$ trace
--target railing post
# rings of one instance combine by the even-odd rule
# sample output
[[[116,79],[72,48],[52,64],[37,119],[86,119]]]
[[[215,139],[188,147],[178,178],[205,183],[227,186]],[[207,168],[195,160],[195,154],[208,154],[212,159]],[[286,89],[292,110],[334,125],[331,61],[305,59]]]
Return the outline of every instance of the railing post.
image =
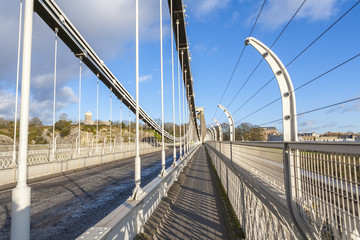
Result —
[[[296,215],[296,209],[294,210],[295,206],[292,198],[295,193],[295,189],[292,188],[293,183],[294,179],[294,174],[292,170],[291,169],[291,150],[288,145],[288,143],[284,142],[283,156],[284,162],[284,179],[286,200],[288,207],[290,215],[295,225],[303,239],[309,239],[303,230],[305,228],[300,226],[300,221],[297,220]]]

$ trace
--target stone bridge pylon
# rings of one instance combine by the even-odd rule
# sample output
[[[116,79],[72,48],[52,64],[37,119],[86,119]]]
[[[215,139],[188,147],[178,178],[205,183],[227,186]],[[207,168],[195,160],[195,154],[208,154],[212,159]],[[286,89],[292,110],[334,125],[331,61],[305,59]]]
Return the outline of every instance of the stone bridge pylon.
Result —
[[[204,109],[206,108],[202,107],[197,107],[196,110],[196,118],[200,120],[200,130],[201,142],[203,143],[205,139],[206,135],[206,121],[205,123]]]

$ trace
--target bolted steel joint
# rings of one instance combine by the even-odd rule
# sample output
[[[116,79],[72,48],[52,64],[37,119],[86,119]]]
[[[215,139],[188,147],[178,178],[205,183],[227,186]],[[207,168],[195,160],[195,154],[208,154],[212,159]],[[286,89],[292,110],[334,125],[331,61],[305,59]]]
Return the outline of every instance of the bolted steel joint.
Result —
[[[282,70],[280,70],[276,72],[276,76],[277,74],[278,76],[282,74],[283,73]]]
[[[264,58],[268,56],[270,54],[267,52],[263,53],[262,55]]]
[[[290,95],[290,93],[289,92],[285,92],[283,95],[283,97],[289,97]]]
[[[284,115],[284,120],[290,120],[291,118],[291,116],[290,115],[286,115],[285,117]]]

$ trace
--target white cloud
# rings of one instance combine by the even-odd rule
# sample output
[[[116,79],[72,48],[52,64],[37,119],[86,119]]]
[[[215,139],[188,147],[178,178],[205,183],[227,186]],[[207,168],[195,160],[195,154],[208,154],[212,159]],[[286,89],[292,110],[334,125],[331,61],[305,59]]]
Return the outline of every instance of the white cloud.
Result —
[[[360,111],[360,103],[358,102],[359,103],[349,104],[342,104],[338,106],[334,107],[327,111],[326,110],[326,114],[332,113],[336,112],[341,111],[341,113],[345,113],[349,112]]]
[[[139,78],[140,83],[141,82],[147,82],[151,81],[152,77],[152,75],[150,74],[147,75],[141,76]]]
[[[15,95],[12,93],[8,91],[0,89],[0,94],[1,98],[0,105],[0,118],[9,119],[14,119],[15,101]]]
[[[304,121],[306,122],[301,122],[297,125],[300,127],[307,127],[315,124],[315,122],[311,121]]]
[[[195,9],[192,11],[195,13],[196,17],[201,18],[205,17],[211,13],[218,9],[224,8],[229,5],[227,4],[231,1],[229,0],[204,0],[200,1],[195,1],[191,3],[191,8]]]
[[[342,113],[348,112],[359,111],[360,111],[360,104],[358,101],[358,103],[350,105],[351,106],[347,106],[343,109]]]
[[[259,23],[266,28],[274,29],[285,23],[290,19],[301,4],[304,0],[271,0],[265,6],[261,16],[259,20]],[[337,7],[337,0],[308,0],[303,6],[295,18],[305,18],[314,21],[325,20],[332,16],[336,13]],[[251,17],[252,20],[256,18],[257,13]]]
[[[90,0],[56,0],[57,4],[61,7],[66,15],[95,51],[106,63],[115,58],[121,58],[132,46],[135,35],[135,2],[126,0],[104,0],[100,1]],[[52,115],[54,47],[54,33],[35,12],[33,29],[31,83],[31,115],[39,114],[40,119],[45,122]],[[0,90],[0,100],[0,116],[9,119],[13,118],[15,93],[10,89],[15,89],[16,76],[17,47],[19,16],[19,1],[3,0],[0,3],[0,32],[4,33],[0,39]],[[57,109],[61,109],[70,104],[77,103],[77,97],[71,88],[66,85],[69,81],[77,78],[79,73],[79,60],[74,57],[72,52],[59,39],[58,43],[57,86]],[[157,0],[146,0],[141,3],[139,9],[140,23],[140,41],[156,41],[159,37],[159,9]],[[169,34],[169,26],[165,24],[168,19],[166,8],[167,3],[163,0],[164,20],[164,35]],[[83,73],[84,79],[89,72],[84,68]]]

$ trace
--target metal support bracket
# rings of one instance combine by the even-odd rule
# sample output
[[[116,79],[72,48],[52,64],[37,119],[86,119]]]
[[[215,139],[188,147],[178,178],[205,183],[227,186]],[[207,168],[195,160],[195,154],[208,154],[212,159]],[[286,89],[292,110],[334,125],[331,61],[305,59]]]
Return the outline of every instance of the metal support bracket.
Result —
[[[229,121],[230,129],[230,141],[235,141],[235,127],[233,118],[229,111],[223,106],[220,104],[217,106],[220,107],[225,113]]]
[[[296,105],[295,94],[292,82],[290,77],[284,65],[271,49],[258,40],[252,37],[250,37],[245,40],[245,45],[251,45],[262,55],[269,65],[275,76],[277,80],[280,89],[282,100],[283,123],[284,141],[297,141],[298,138],[297,133],[297,128]]]
[[[212,120],[217,124],[219,131],[219,141],[221,142],[223,139],[223,133],[221,125],[217,120],[213,118]]]

